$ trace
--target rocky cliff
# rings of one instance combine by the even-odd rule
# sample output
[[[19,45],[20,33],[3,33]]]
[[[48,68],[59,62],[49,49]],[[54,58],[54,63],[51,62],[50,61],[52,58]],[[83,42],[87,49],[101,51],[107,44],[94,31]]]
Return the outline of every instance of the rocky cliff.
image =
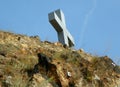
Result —
[[[75,50],[68,47],[65,47],[61,44],[57,42],[56,43],[52,43],[47,41],[42,42],[38,36],[33,36],[29,37],[25,35],[16,34],[8,32],[0,31],[0,87],[120,87],[120,67],[113,62],[109,57],[105,56],[102,57],[90,55],[89,53],[85,53],[82,49],[78,50]]]

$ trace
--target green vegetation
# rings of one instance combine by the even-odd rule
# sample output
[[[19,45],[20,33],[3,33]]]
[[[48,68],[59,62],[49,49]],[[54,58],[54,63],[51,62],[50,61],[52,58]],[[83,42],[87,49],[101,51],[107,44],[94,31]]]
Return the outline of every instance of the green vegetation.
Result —
[[[83,50],[74,50],[67,47],[65,48],[61,45],[57,45],[53,43],[47,41],[45,42],[41,42],[39,41],[39,37],[30,37],[22,35],[18,35],[10,33],[4,32],[0,32],[0,83],[0,87],[55,87],[59,85],[59,86],[66,87],[75,87],[75,85],[77,85],[76,87],[115,87],[119,80],[120,76],[120,67],[116,65],[115,67],[112,63],[114,62],[111,59],[106,56],[103,57],[93,56],[84,52]],[[40,52],[44,54],[43,58],[37,56]],[[44,61],[42,63],[38,63],[40,62],[38,60]],[[68,73],[69,71],[70,75],[69,77]]]

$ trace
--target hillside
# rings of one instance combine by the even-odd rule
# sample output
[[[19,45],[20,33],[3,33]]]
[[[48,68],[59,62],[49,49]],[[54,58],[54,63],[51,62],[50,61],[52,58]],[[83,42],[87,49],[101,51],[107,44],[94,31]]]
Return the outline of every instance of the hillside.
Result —
[[[88,53],[84,52],[85,51],[81,49],[79,50],[75,50],[71,48],[63,46],[63,45],[57,42],[55,43],[50,42],[46,41],[40,41],[40,38],[37,36],[31,36],[31,37],[24,35],[16,34],[8,32],[0,31],[0,87],[120,87],[120,67],[113,62],[109,57],[105,56],[101,57],[97,56],[94,56]]]

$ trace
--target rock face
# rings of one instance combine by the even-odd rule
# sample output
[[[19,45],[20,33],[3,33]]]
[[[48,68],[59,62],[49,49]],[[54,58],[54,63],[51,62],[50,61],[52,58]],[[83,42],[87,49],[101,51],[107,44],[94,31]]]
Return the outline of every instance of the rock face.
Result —
[[[59,78],[61,77],[58,76],[57,69],[56,65],[51,63],[50,58],[49,58],[43,54],[39,53],[41,54],[38,54],[38,64],[36,64],[33,70],[34,74],[33,72],[33,75],[37,73],[40,73],[41,75],[46,77],[47,78],[52,78],[50,79],[55,81],[51,81],[51,84],[56,87],[56,86],[61,87],[62,87],[61,83]]]
[[[109,57],[105,56],[103,57],[93,56],[87,53],[86,53],[82,50],[74,50],[67,47],[67,48],[61,45],[63,44],[57,43],[52,43],[48,41],[43,42],[41,41],[40,40],[38,36],[34,36],[30,37],[23,35],[19,35],[8,32],[5,32],[1,31],[0,34],[0,87],[119,87],[120,85],[120,67],[113,62]]]

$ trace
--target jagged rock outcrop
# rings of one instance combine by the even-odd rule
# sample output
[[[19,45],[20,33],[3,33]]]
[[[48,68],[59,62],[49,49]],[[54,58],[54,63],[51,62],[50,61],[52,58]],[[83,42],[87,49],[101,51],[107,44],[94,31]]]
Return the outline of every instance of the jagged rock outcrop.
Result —
[[[24,35],[12,34],[14,33],[0,31],[0,87],[119,87],[120,85],[120,67],[113,62],[110,58],[106,56],[100,57],[91,55],[87,53],[85,53],[83,49],[77,50],[72,49],[68,47],[65,47],[61,44],[57,42],[58,43],[52,43],[48,41],[44,41],[44,42],[40,41],[39,37],[37,36],[33,37],[35,36],[29,37]]]

